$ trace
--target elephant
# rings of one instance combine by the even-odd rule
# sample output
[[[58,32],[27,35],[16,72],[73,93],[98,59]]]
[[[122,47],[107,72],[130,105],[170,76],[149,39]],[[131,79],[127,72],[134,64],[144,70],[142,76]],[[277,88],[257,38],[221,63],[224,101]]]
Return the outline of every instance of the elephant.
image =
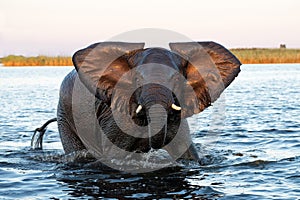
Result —
[[[145,153],[153,149],[165,149],[173,159],[184,159],[201,161],[191,138],[187,118],[199,113],[211,105],[230,84],[240,72],[240,61],[226,48],[216,42],[178,42],[169,44],[170,50],[156,47],[144,48],[144,43],[112,42],[103,42],[91,45],[78,51],[73,55],[72,60],[75,67],[65,78],[61,84],[59,100],[57,111],[57,122],[63,148],[66,154],[90,148],[84,138],[84,133],[79,133],[78,126],[93,126],[93,122],[89,121],[80,113],[85,113],[85,100],[81,101],[80,105],[74,105],[74,87],[76,80],[80,81],[87,90],[94,98],[95,119],[101,130],[110,144],[128,152]],[[136,131],[136,135],[130,134],[120,127],[119,122],[129,130],[134,130],[127,126],[147,128],[142,131]],[[84,95],[79,94],[76,98],[85,99]],[[145,130],[156,132],[150,135]],[[75,120],[75,112],[78,112]]]

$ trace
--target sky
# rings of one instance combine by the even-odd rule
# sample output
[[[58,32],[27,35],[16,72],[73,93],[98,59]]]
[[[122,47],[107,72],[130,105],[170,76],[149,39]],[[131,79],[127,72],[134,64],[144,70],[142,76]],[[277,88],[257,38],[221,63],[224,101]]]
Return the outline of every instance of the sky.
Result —
[[[246,48],[257,47],[276,48],[285,43],[288,48],[300,48],[300,0],[187,0],[182,1],[168,0],[108,0],[104,1],[96,0],[86,0],[82,1],[70,0],[0,0],[0,57],[11,54],[29,56],[43,55],[54,56],[70,56],[77,50],[90,44],[107,40],[116,35],[129,31],[145,28],[155,28],[171,30],[184,35],[192,40],[199,41],[215,41],[229,48]]]

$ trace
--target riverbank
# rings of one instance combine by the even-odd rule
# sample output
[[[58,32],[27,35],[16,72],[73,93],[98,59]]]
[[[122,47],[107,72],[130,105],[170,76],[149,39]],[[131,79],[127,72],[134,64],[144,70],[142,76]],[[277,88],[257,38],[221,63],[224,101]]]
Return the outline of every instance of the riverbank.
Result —
[[[300,63],[300,49],[286,49],[282,48],[274,49],[256,48],[246,49],[230,49],[233,54],[244,64],[256,64],[279,63]],[[63,56],[53,57],[43,56],[31,57],[17,56],[11,55],[0,59],[0,62],[5,66],[64,66],[71,66],[73,65],[71,57]]]
[[[250,49],[231,49],[231,52],[244,64],[263,64],[282,63],[300,63],[300,49],[287,49],[283,48],[271,49],[257,48],[254,48]]]
[[[10,67],[19,66],[72,66],[73,64],[71,58],[71,57],[62,56],[54,57],[42,56],[32,57],[28,57],[11,55],[0,59],[0,61],[3,65],[4,66],[12,66]]]

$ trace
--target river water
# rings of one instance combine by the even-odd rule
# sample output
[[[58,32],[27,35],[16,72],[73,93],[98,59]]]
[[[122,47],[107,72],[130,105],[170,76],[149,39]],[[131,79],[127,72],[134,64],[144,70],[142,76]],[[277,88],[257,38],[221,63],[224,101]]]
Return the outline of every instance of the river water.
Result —
[[[31,150],[30,143],[33,130],[38,127],[48,119],[55,117],[60,84],[64,76],[73,69],[69,67],[40,67],[10,68],[0,67],[0,95],[1,99],[0,130],[0,199],[92,199],[96,198],[129,199],[144,198],[148,199],[161,198],[174,198],[233,199],[299,199],[300,195],[300,64],[272,64],[268,65],[243,65],[241,73],[216,104],[202,113],[189,119],[193,139],[205,165],[199,166],[194,163],[186,163],[152,172],[142,174],[121,172],[110,169],[102,169],[85,166],[75,155],[64,156],[56,124],[50,125],[45,138],[43,151]]]

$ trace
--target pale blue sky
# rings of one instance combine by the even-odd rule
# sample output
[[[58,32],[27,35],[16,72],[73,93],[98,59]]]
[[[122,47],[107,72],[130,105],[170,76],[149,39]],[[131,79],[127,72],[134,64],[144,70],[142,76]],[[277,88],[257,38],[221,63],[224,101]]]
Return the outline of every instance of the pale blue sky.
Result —
[[[177,1],[173,0],[109,0],[105,1],[95,0],[86,0],[82,1],[70,0],[0,0],[0,57],[9,54],[34,55],[71,55],[77,49],[99,41],[103,41],[123,32],[143,28],[158,28],[167,29],[178,32],[192,39],[201,41],[212,40],[220,43],[229,48],[244,47],[278,47],[282,42],[291,48],[300,48],[300,0],[294,0],[192,0]]]

